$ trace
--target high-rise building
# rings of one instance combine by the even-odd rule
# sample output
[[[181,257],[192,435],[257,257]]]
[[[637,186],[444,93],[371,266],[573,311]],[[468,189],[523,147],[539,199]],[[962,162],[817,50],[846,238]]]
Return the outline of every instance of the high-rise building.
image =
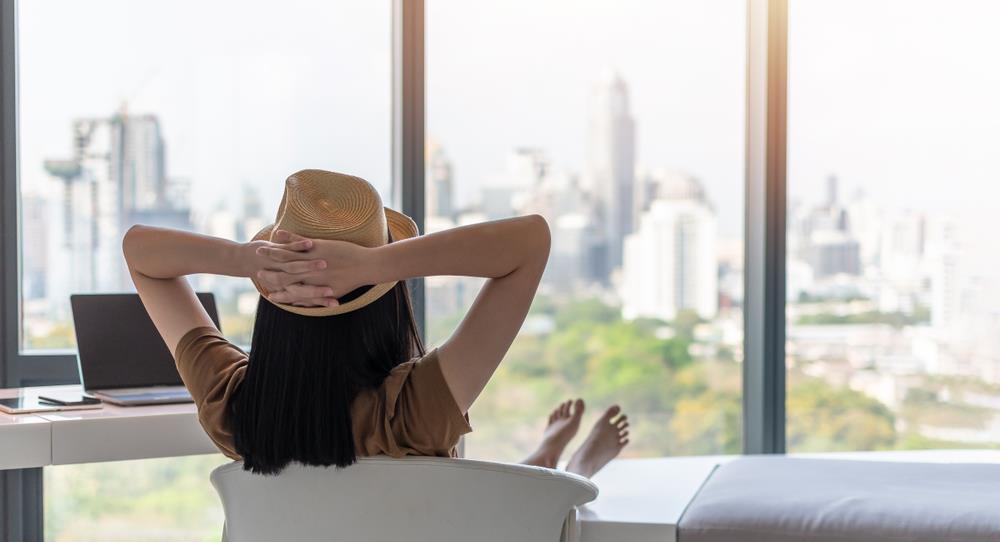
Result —
[[[604,279],[594,274],[596,252],[594,248],[595,226],[592,215],[582,212],[561,214],[555,221],[549,221],[552,241],[550,255],[544,278],[554,290],[574,291]]]
[[[623,282],[621,288],[624,318],[649,317],[672,321],[681,310],[690,310],[709,320],[716,315],[718,308],[717,219],[698,180],[688,177],[672,177],[670,183],[661,187],[657,196],[640,219],[637,231],[626,238],[624,244]]]
[[[451,217],[455,213],[453,189],[453,166],[443,148],[439,144],[429,143],[426,161],[427,166],[426,179],[426,216],[431,217]]]
[[[597,197],[606,250],[605,258],[607,275],[622,264],[624,238],[634,230],[635,142],[635,123],[630,110],[628,86],[618,73],[611,73],[596,87],[589,129],[589,142],[587,172],[588,188]]]
[[[243,241],[249,241],[255,235],[265,227],[275,221],[275,217],[265,217],[259,195],[257,189],[250,185],[245,185],[243,192],[243,197],[241,214],[237,228],[237,235],[236,239]]]
[[[21,220],[22,228],[21,241],[23,246],[29,248],[23,252],[22,267],[22,296],[26,299],[37,299],[44,298],[47,294],[48,253],[45,249],[49,235],[48,202],[42,195],[35,193],[24,193],[21,199]]]
[[[128,114],[124,109],[110,118],[112,132],[111,173],[120,188],[121,207],[128,212],[132,211],[157,209],[165,206],[167,199],[165,164],[165,147],[157,117],[149,114],[139,115]]]
[[[827,179],[827,190],[826,207],[832,209],[839,205],[839,183],[838,178],[834,175],[830,175]]]
[[[854,233],[848,211],[839,198],[839,183],[836,176],[831,175],[826,180],[826,197],[822,204],[806,210],[795,203],[791,204],[789,214],[792,223],[789,228],[789,245],[795,258],[809,266],[814,277],[818,279],[840,275],[859,275],[861,271],[860,245]]]
[[[804,260],[811,267],[816,278],[829,277],[842,274],[853,275],[860,275],[860,247],[858,242],[845,232],[838,230],[819,230],[812,233],[804,250]]]
[[[956,325],[962,312],[961,267],[959,236],[957,225],[953,220],[941,219],[932,222],[928,236],[931,295],[931,323],[935,328],[944,329]]]
[[[927,239],[927,218],[924,214],[910,211],[889,214],[883,217],[879,250],[879,264],[884,275],[890,279],[899,281],[911,279],[920,272],[920,263],[925,255]]]
[[[847,214],[849,218],[850,233],[859,243],[859,256],[863,273],[869,275],[877,274],[881,228],[883,221],[884,213],[876,203],[867,195],[863,189],[857,189],[850,201],[846,205]]]

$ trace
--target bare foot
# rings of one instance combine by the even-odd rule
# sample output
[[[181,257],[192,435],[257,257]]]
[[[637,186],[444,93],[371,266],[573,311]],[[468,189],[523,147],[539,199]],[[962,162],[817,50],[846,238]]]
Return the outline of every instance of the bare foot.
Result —
[[[628,430],[629,424],[625,415],[618,416],[621,411],[620,406],[614,405],[606,410],[596,423],[585,441],[574,454],[565,470],[590,478],[621,452],[624,446],[628,444]]]
[[[561,455],[567,445],[577,433],[585,406],[582,399],[567,401],[557,406],[551,413],[539,448],[522,462],[526,464],[551,468],[555,468]]]

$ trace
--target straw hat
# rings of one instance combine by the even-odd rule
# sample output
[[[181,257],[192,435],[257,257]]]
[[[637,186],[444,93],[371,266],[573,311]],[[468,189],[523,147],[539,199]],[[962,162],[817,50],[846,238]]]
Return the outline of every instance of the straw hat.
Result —
[[[362,178],[321,170],[302,170],[288,177],[275,222],[256,234],[252,240],[271,240],[273,231],[284,230],[309,238],[345,241],[371,248],[385,245],[389,242],[418,236],[417,225],[406,215],[384,207],[376,189]],[[326,316],[347,313],[368,305],[392,289],[397,282],[375,284],[357,297],[333,307],[300,307],[277,303],[273,304],[287,311],[308,316]],[[251,278],[258,291],[267,299],[268,291],[258,282]]]

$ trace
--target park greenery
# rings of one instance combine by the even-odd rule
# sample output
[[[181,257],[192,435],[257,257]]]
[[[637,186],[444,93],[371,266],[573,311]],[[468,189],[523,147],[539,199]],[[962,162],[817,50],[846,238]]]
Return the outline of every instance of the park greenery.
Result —
[[[618,403],[629,415],[632,437],[625,454],[633,457],[739,453],[741,449],[742,367],[730,349],[698,343],[696,327],[706,324],[691,312],[682,312],[672,323],[647,319],[623,320],[618,309],[595,299],[573,301],[539,296],[528,319],[551,321],[550,332],[522,333],[470,414],[475,432],[469,437],[467,450],[470,456],[514,461],[528,453],[536,443],[550,408],[569,397],[582,397],[589,404],[587,425],[606,406]],[[896,447],[895,417],[884,405],[860,393],[791,371],[788,395],[788,446],[800,451],[870,450]],[[432,344],[446,336],[457,322],[457,317],[433,322],[430,332]]]
[[[899,328],[906,326],[925,324],[930,323],[930,309],[925,307],[920,307],[911,313],[899,312],[868,311],[845,314],[835,314],[823,313],[802,315],[796,321],[796,325],[833,325],[884,324]]]

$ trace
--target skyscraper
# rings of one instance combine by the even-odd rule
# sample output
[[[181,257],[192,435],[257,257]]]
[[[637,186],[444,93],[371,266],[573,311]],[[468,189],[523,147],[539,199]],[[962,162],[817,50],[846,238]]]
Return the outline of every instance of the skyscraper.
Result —
[[[861,271],[861,256],[860,245],[855,235],[847,208],[839,200],[839,182],[836,176],[832,175],[827,178],[825,201],[802,215],[796,210],[792,212],[793,218],[789,236],[795,257],[809,266],[816,278],[832,277],[839,275],[859,275]]]
[[[50,225],[47,214],[47,201],[42,195],[35,193],[23,193],[21,203],[22,245],[31,248],[23,252],[22,265],[22,294],[25,299],[33,299],[44,298],[47,294],[47,272],[49,265],[47,252],[38,248],[46,246]]]
[[[426,176],[426,213],[428,217],[445,217],[450,218],[454,214],[453,175],[453,168],[451,162],[441,146],[435,143],[428,143],[426,164],[427,169]]]
[[[123,107],[122,111],[111,118],[112,135],[111,172],[121,190],[121,206],[123,210],[130,211],[151,210],[165,206],[166,200],[165,147],[157,117],[153,115],[129,115]]]
[[[932,222],[928,238],[931,294],[931,324],[938,329],[945,329],[958,323],[962,314],[961,267],[961,253],[957,223],[948,219],[940,219]]]
[[[589,128],[588,162],[586,175],[589,190],[597,197],[602,225],[602,235],[605,246],[605,277],[622,264],[623,240],[634,229],[635,141],[635,122],[630,111],[628,87],[619,74],[615,72],[605,77],[596,88]]]
[[[681,310],[692,310],[702,318],[711,319],[717,314],[718,305],[717,220],[698,180],[688,177],[671,177],[668,184],[662,185],[647,211],[641,217],[637,231],[625,238],[622,292],[623,314],[624,318],[649,317],[672,321]]]

